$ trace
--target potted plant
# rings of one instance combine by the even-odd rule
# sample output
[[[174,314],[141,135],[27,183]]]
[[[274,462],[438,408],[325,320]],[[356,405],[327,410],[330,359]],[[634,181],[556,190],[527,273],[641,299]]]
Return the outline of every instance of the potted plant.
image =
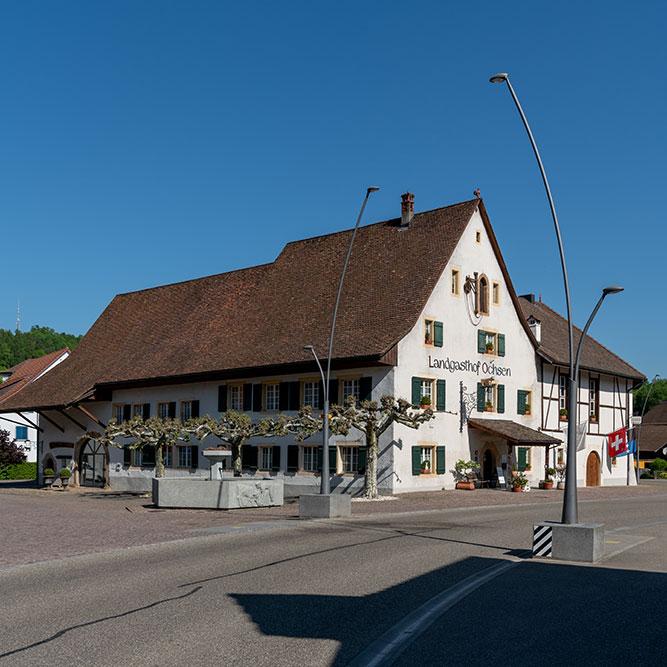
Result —
[[[55,473],[52,468],[45,468],[43,471],[43,478],[45,486],[50,487],[54,481]]]
[[[71,472],[68,468],[64,468],[59,471],[59,477],[60,477],[63,488],[67,487],[71,476]]]
[[[430,397],[426,396],[423,396],[420,401],[422,409],[423,408],[427,408],[431,406],[431,401]]]
[[[524,415],[530,415],[531,411],[531,408],[529,404],[525,404],[525,408]]]
[[[561,462],[556,466],[555,472],[557,479],[557,490],[563,490],[565,486],[566,467],[565,463]]]
[[[491,412],[493,409],[493,405],[491,401],[486,401],[485,406],[485,411]]]
[[[527,462],[525,465],[525,471],[528,472],[532,470],[532,464]]]
[[[421,464],[421,474],[430,474],[431,472],[431,466],[430,461],[426,460],[423,460]]]
[[[456,475],[459,479],[456,485],[456,489],[469,490],[475,490],[475,485],[474,480],[476,476],[476,472],[479,468],[479,464],[472,460],[466,461],[462,459],[456,462],[454,467]]]
[[[485,345],[486,353],[492,353],[494,349],[494,347],[493,343],[489,342],[488,341]]]
[[[593,421],[593,423],[597,422],[597,417],[595,413],[591,413],[589,418],[592,423]]]
[[[515,473],[512,479],[512,486],[514,492],[522,492],[528,483],[527,477],[522,473]]]
[[[567,419],[567,409],[563,408],[564,409],[560,409],[559,413],[560,417],[560,421],[566,421]]]
[[[543,482],[541,482],[541,487],[546,490],[551,490],[553,487],[553,477],[556,473],[556,470],[554,468],[546,467],[545,470],[545,478]]]
[[[432,342],[431,338],[431,334],[428,332],[426,332],[425,335],[425,344],[430,345]]]

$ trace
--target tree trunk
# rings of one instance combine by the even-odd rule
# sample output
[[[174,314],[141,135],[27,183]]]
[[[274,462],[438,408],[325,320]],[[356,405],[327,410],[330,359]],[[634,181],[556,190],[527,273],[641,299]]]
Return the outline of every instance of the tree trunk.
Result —
[[[155,478],[163,478],[165,475],[165,470],[163,452],[164,448],[162,444],[157,444],[155,447]]]
[[[364,492],[363,496],[371,499],[379,497],[377,483],[378,438],[373,428],[369,427],[366,432],[366,460],[365,479]]]
[[[233,463],[234,477],[241,477],[242,475],[242,443],[231,443],[232,455]]]

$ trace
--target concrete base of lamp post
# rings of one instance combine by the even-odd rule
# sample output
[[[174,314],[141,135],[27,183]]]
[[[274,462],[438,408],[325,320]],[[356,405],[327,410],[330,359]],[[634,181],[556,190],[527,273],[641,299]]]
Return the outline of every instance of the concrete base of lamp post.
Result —
[[[346,494],[305,494],[299,496],[299,516],[302,518],[331,518],[349,516],[351,513],[351,496]]]
[[[598,562],[604,554],[604,524],[594,523],[565,524],[552,522],[542,522],[533,526],[533,557],[548,557],[559,560],[582,562]]]

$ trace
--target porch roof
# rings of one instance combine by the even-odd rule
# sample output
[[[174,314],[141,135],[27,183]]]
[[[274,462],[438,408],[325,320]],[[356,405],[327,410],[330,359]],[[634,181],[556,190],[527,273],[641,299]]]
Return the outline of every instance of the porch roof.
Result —
[[[510,420],[494,419],[468,419],[469,426],[502,438],[514,445],[529,446],[546,446],[563,442],[559,439]]]

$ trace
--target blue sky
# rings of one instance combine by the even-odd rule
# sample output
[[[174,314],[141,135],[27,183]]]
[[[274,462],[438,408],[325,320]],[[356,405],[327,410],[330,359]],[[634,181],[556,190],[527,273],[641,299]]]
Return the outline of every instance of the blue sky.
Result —
[[[5,278],[0,296],[0,328],[15,328],[17,298],[21,299],[21,329],[37,324],[84,334],[115,294],[272,261],[287,241],[352,227],[368,184],[382,187],[369,203],[364,223],[398,216],[401,192],[414,191],[417,212],[469,199],[479,186],[518,294],[533,292],[563,314],[565,310],[559,256],[546,198],[530,145],[506,87],[487,83],[494,72],[508,71],[542,153],[559,215],[570,276],[575,324],[583,326],[604,285],[622,284],[626,292],[607,300],[590,333],[647,375],[667,374],[667,354],[657,340],[667,328],[664,263],[667,237],[661,197],[665,184],[667,94],[664,82],[666,8],[658,2],[503,2],[297,2],[41,1],[4,2],[0,14],[1,107],[0,200]]]

